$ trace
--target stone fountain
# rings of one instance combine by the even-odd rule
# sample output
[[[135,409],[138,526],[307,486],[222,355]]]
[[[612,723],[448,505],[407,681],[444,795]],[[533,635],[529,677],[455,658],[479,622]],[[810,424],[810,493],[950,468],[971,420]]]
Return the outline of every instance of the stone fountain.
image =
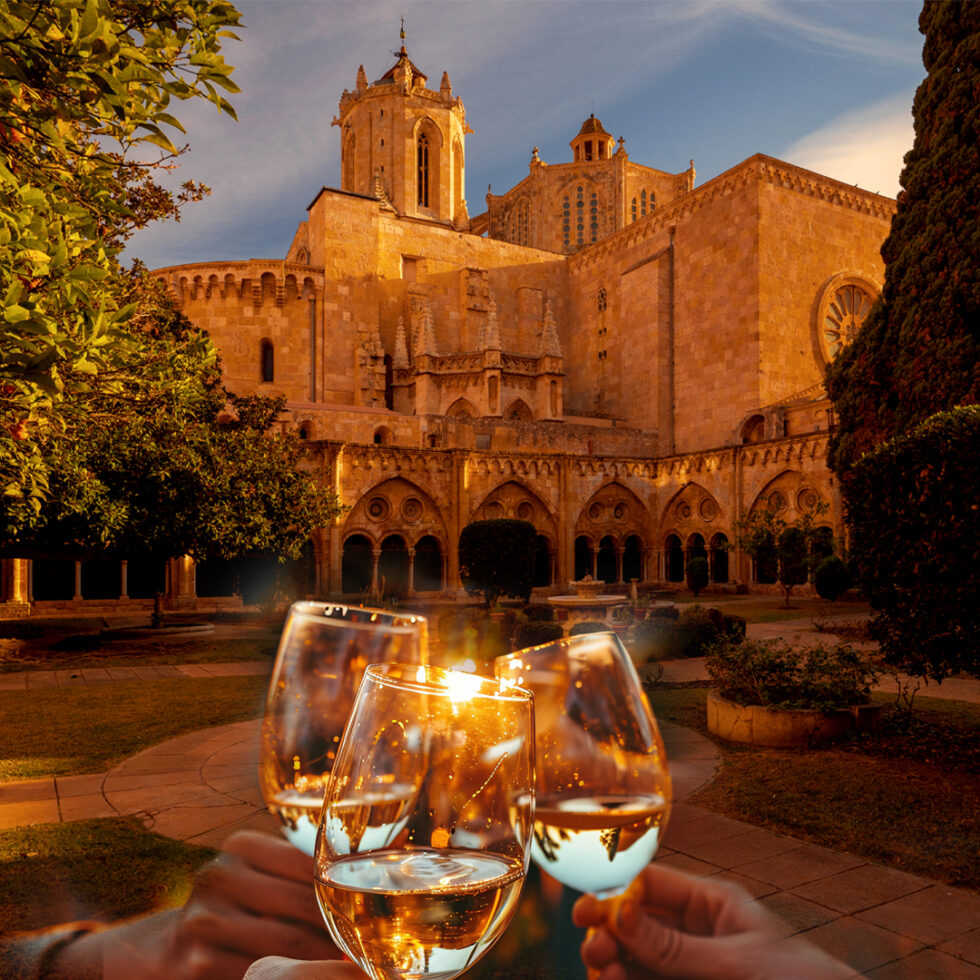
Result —
[[[613,610],[628,604],[629,598],[624,594],[608,594],[601,591],[606,588],[606,582],[594,580],[591,575],[587,575],[582,579],[568,583],[575,591],[575,595],[547,597],[547,602],[556,608],[559,613],[564,611],[567,627],[579,621],[600,620],[606,621]]]

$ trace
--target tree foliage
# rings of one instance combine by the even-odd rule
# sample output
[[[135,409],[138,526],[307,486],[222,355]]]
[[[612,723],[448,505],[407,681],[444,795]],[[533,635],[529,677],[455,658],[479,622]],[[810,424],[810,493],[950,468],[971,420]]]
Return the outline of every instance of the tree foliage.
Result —
[[[462,580],[467,591],[483,595],[488,605],[492,603],[501,595],[529,599],[532,590],[536,540],[536,530],[531,522],[509,519],[493,519],[472,522],[463,528],[459,541],[459,560]]]
[[[64,428],[51,428],[36,437],[50,463],[50,492],[29,529],[8,526],[5,553],[65,555],[107,553],[230,558],[260,552],[296,559],[314,529],[324,526],[341,510],[333,492],[319,488],[313,474],[305,472],[302,448],[294,434],[275,430],[284,402],[282,398],[238,397],[223,388],[217,359],[207,339],[144,278],[135,287],[140,313],[134,321],[142,336],[140,355],[160,383],[150,386],[127,374],[110,384],[106,373],[97,377],[85,399],[86,415],[66,414]],[[184,385],[178,390],[166,382],[182,373]]]
[[[980,407],[971,406],[937,414],[908,433],[882,444],[857,463],[852,471],[849,513],[855,532],[851,552],[873,611],[871,629],[887,660],[910,674],[940,679],[962,669],[977,670],[980,665],[980,509],[976,492],[980,481]]]
[[[938,412],[957,405],[980,403],[980,185],[980,4],[963,0],[925,3],[918,24],[925,37],[923,59],[928,75],[918,88],[913,107],[916,140],[906,159],[892,228],[881,249],[886,268],[882,295],[869,314],[860,332],[828,369],[827,384],[838,418],[830,449],[830,467],[842,475],[845,489],[848,469],[873,446]]]
[[[689,560],[685,568],[685,574],[687,586],[693,593],[697,597],[701,591],[710,583],[710,567],[706,558],[698,556]]]
[[[134,378],[176,399],[197,397],[195,374],[172,370],[180,357],[208,367],[215,355],[203,337],[161,356],[167,368],[154,377],[142,352],[145,337],[129,324],[135,308],[128,304],[117,257],[132,231],[159,217],[176,217],[182,204],[200,197],[207,189],[189,182],[173,194],[153,180],[181,152],[167,133],[183,129],[169,110],[171,101],[204,98],[226,113],[235,114],[222,93],[237,91],[219,49],[240,16],[226,0],[63,0],[43,3],[0,1],[0,290],[3,299],[0,341],[0,477],[8,525],[24,529],[38,518],[42,502],[49,494],[51,432],[80,424],[95,383],[123,392]]]

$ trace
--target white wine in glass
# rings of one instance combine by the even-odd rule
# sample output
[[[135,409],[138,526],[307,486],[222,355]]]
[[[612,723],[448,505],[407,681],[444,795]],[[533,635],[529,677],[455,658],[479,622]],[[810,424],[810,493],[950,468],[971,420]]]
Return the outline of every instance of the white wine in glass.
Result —
[[[327,784],[315,851],[315,890],[328,929],[340,949],[375,980],[452,980],[473,965],[504,932],[513,915],[528,866],[534,799],[534,720],[530,693],[485,677],[433,667],[389,664],[368,666]]]
[[[632,662],[614,633],[590,633],[562,639],[494,660],[496,677],[534,693],[537,738],[536,757],[536,800],[532,856],[541,869],[565,885],[604,898],[622,893],[654,856],[666,825],[671,799],[670,777],[660,733]]]
[[[427,653],[427,622],[422,616],[327,603],[297,602],[289,608],[267,694],[260,747],[260,786],[268,810],[279,820],[281,831],[291,843],[312,856],[326,777],[330,770],[359,684],[367,664],[385,662],[424,663]]]

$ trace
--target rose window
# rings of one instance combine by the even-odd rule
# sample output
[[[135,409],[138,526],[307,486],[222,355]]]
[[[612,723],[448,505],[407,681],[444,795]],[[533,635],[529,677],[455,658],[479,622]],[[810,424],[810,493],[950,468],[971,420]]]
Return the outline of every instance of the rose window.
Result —
[[[826,300],[821,326],[821,338],[824,355],[828,361],[833,360],[844,346],[853,340],[871,308],[873,298],[867,289],[853,282],[836,287]]]

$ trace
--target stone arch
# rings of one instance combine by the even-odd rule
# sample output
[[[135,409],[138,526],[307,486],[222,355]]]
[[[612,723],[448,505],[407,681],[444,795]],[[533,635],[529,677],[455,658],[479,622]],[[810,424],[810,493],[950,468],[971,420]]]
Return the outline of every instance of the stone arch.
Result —
[[[711,581],[717,583],[726,583],[729,579],[729,554],[730,546],[728,536],[723,532],[716,532],[709,541],[709,561]]]
[[[605,201],[601,190],[595,182],[584,177],[566,182],[557,192],[555,204],[558,212],[562,217],[562,243],[564,249],[574,251],[598,239],[600,228],[604,222],[599,218],[605,214]],[[598,237],[593,238],[593,225]]]
[[[677,533],[672,532],[664,535],[664,576],[667,582],[683,582],[685,578],[684,571],[684,552],[682,539]]]
[[[828,501],[812,477],[797,470],[786,469],[771,479],[762,487],[753,500],[748,512],[749,517],[770,507],[776,510],[781,518],[790,524],[803,516],[818,511],[824,512],[824,508],[828,506]]]
[[[632,537],[638,539],[642,549],[644,543],[653,540],[653,522],[646,506],[634,492],[617,480],[610,480],[598,489],[585,504],[578,515],[574,528],[576,538],[585,537],[596,547],[593,574],[597,577],[602,573],[605,578],[606,548],[613,547],[615,554],[616,573],[613,579],[604,578],[608,581],[625,581],[623,565],[626,551],[626,540]],[[644,564],[642,550],[639,557],[641,568]]]
[[[368,536],[357,533],[346,536],[343,542],[341,584],[342,591],[346,594],[362,594],[370,590],[372,583],[372,553],[374,545]]]
[[[442,511],[431,496],[417,484],[401,477],[395,477],[381,482],[365,491],[351,509],[344,523],[343,536],[359,532],[378,544],[391,534],[400,534],[410,549],[424,536],[436,537],[444,551],[448,548],[449,537]]]
[[[475,418],[479,417],[479,413],[473,403],[464,397],[459,397],[451,404],[446,411],[447,416],[458,418]]]
[[[393,434],[391,428],[385,425],[382,425],[375,429],[373,436],[373,442],[377,445],[390,445],[393,440]]]
[[[444,563],[445,559],[444,550],[438,538],[433,535],[425,535],[416,542],[414,559],[413,580],[412,585],[414,591],[436,591],[444,588]]]
[[[516,398],[506,409],[503,414],[504,420],[517,421],[530,421],[534,418],[530,409],[522,399]]]
[[[443,135],[437,124],[428,116],[423,116],[416,123],[413,129],[413,143],[415,155],[415,202],[418,209],[439,214],[441,210],[440,192],[441,184],[441,168],[443,145]]]
[[[763,415],[759,413],[754,413],[744,420],[740,426],[738,432],[738,442],[743,445],[754,444],[764,441],[765,437],[765,419]]]
[[[301,440],[311,440],[315,438],[315,423],[310,419],[304,419],[298,423],[297,429],[298,435]]]
[[[525,520],[533,524],[539,532],[553,542],[558,540],[557,524],[548,506],[537,493],[526,485],[515,480],[508,480],[500,484],[487,494],[475,510],[471,520],[506,518]]]
[[[663,534],[676,533],[682,542],[686,542],[692,533],[700,533],[706,541],[724,524],[726,516],[723,508],[709,491],[698,483],[690,482],[678,490],[670,499],[662,511],[660,524]]]

